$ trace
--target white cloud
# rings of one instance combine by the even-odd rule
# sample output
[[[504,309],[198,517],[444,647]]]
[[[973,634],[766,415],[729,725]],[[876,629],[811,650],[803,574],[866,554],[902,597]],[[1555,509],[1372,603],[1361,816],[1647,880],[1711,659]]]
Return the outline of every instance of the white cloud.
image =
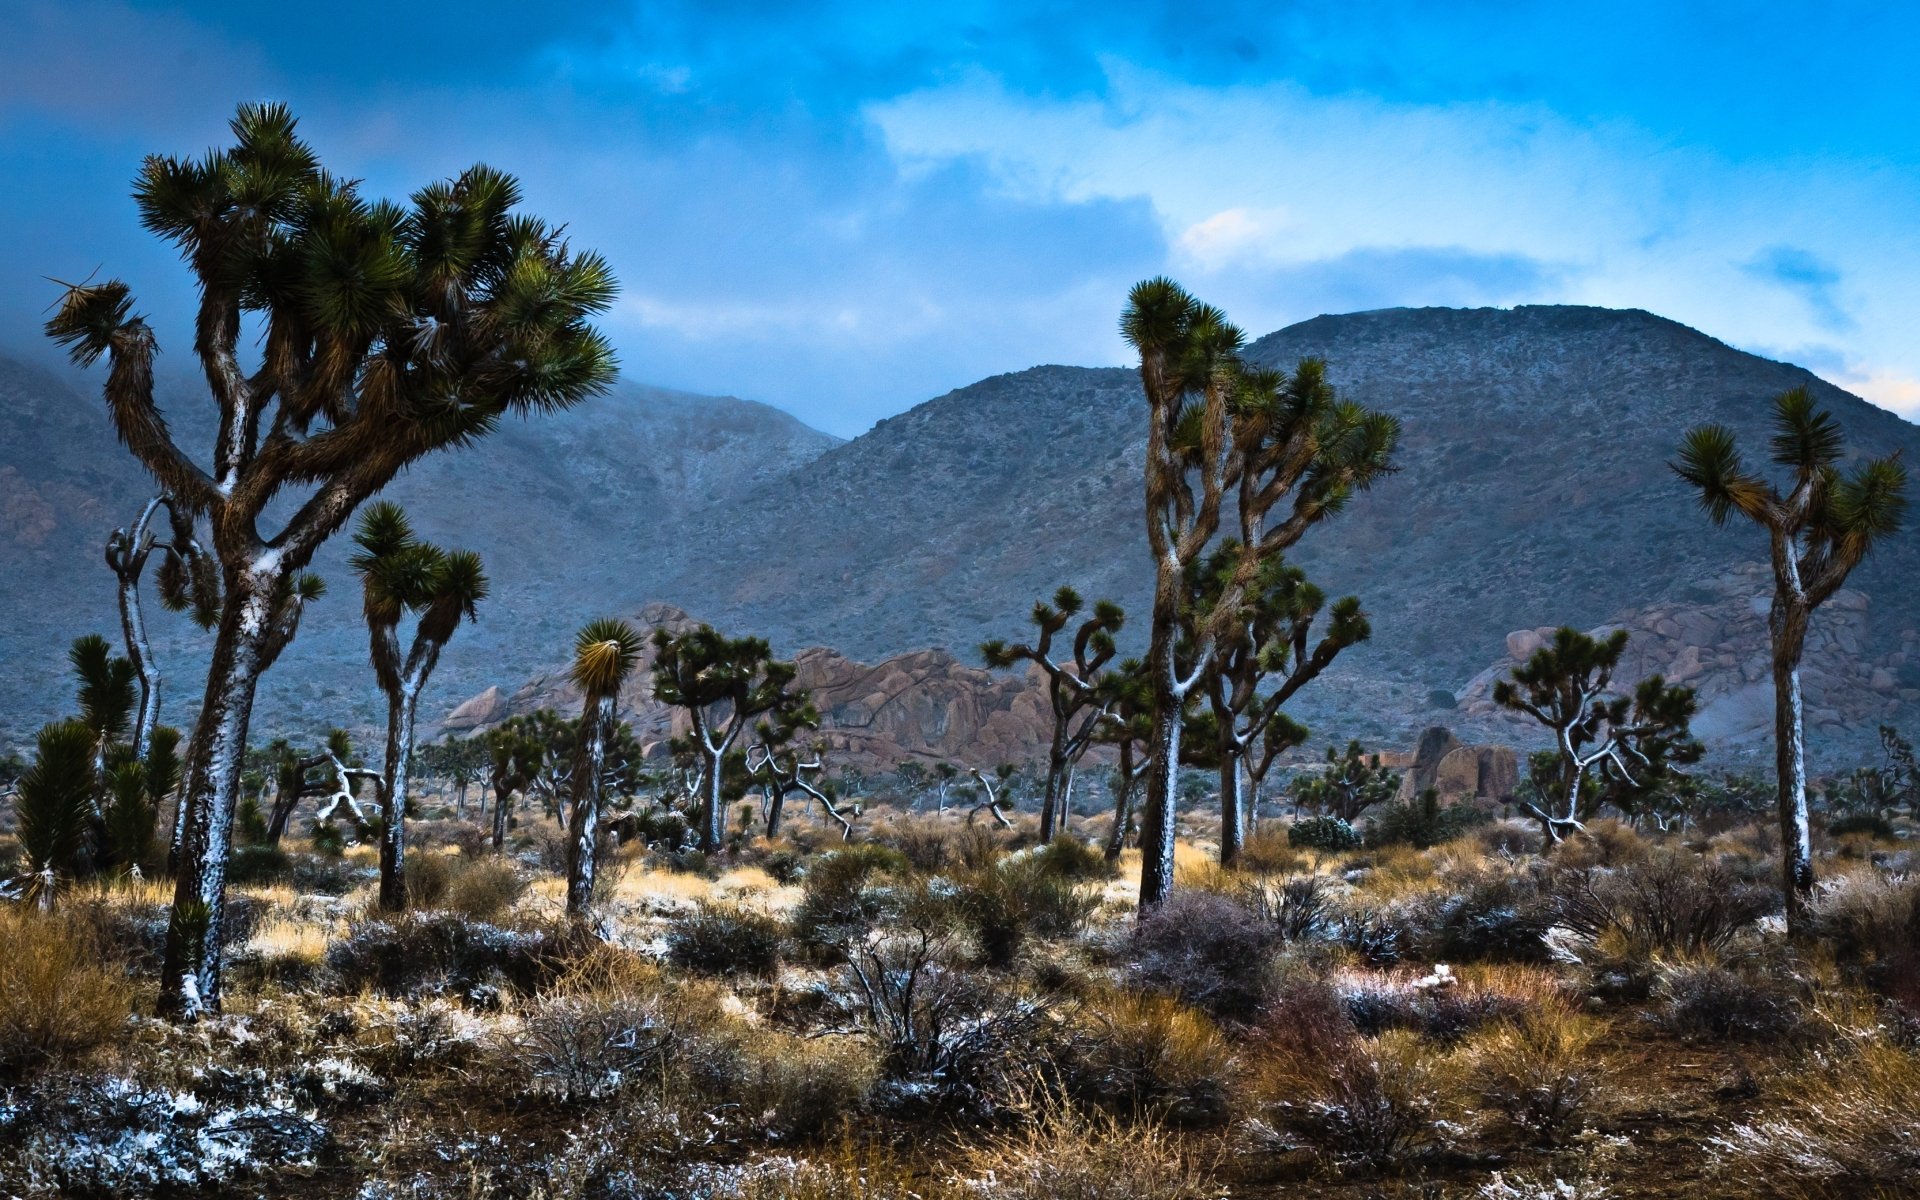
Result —
[[[1835,267],[1856,322],[1842,350],[1854,367],[1840,382],[1904,413],[1920,409],[1920,398],[1904,383],[1920,375],[1920,349],[1909,336],[1920,314],[1920,245],[1892,233],[1911,227],[1914,178],[1830,162],[1733,162],[1692,146],[1666,143],[1629,124],[1581,124],[1531,104],[1397,104],[1366,96],[1320,96],[1288,83],[1205,89],[1111,63],[1107,98],[1039,99],[1010,92],[995,78],[979,75],[868,107],[867,113],[902,169],[922,170],[960,159],[982,163],[1009,192],[1029,200],[1142,199],[1152,204],[1170,248],[1168,267],[1258,333],[1350,298],[1331,287],[1301,289],[1304,268],[1363,253],[1380,256],[1445,247],[1456,261],[1537,262],[1541,273],[1507,270],[1503,278],[1408,279],[1406,293],[1430,303],[1567,302],[1650,309],[1741,345],[1790,345],[1831,339],[1835,331],[1802,293],[1755,280],[1749,266],[1766,249],[1791,245]],[[1409,270],[1427,260],[1407,253]]]

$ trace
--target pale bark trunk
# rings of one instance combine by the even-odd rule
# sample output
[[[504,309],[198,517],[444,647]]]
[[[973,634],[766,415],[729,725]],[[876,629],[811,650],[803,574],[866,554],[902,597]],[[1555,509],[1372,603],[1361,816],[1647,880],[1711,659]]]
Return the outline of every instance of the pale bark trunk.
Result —
[[[1066,725],[1064,720],[1056,718],[1053,742],[1050,750],[1045,794],[1040,819],[1039,837],[1043,845],[1053,840],[1057,829],[1059,812],[1064,803],[1063,789],[1068,769],[1067,756],[1065,751]]]
[[[145,626],[138,590],[138,576],[121,575],[119,583],[119,606],[127,655],[138,676],[140,691],[133,742],[136,758],[143,763],[148,759],[161,701],[161,679],[153,657]]]
[[[494,803],[492,815],[491,844],[493,849],[498,851],[503,848],[509,813],[508,808],[512,793],[508,788],[496,787],[494,791]]]
[[[182,790],[183,816],[176,886],[162,970],[159,1011],[189,1020],[220,1008],[221,931],[232,826],[253,701],[273,623],[272,599],[277,576],[258,570],[236,574],[229,587],[226,612],[217,636],[201,717],[189,755],[193,773]]]
[[[700,849],[710,855],[720,852],[724,837],[724,821],[722,763],[725,751],[709,749],[703,731],[696,731],[696,737],[700,739],[701,751],[706,762],[705,799]]]
[[[1105,852],[1106,861],[1111,864],[1118,862],[1124,847],[1127,827],[1131,819],[1135,783],[1131,745],[1123,743],[1119,752],[1113,825],[1108,837]]]
[[[1813,892],[1814,876],[1808,806],[1804,735],[1804,705],[1799,670],[1810,612],[1776,602],[1772,632],[1775,638],[1772,671],[1776,702],[1775,723],[1778,810],[1782,847],[1782,888],[1789,934],[1797,935],[1804,931],[1807,904]]]
[[[406,907],[405,861],[409,779],[420,678],[403,679],[398,695],[390,700],[384,777],[385,809],[380,851],[380,881],[378,903],[381,911],[399,912]]]
[[[589,698],[584,715],[580,755],[575,771],[569,846],[569,879],[567,893],[567,911],[570,916],[583,916],[591,906],[596,864],[601,782],[604,769],[606,738],[613,723],[616,695]]]

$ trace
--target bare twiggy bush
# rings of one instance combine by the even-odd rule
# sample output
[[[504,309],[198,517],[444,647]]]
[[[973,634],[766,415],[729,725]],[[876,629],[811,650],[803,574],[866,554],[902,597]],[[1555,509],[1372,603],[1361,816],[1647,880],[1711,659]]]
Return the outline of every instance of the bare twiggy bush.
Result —
[[[769,978],[779,973],[784,954],[787,930],[780,920],[760,910],[736,903],[701,901],[691,914],[681,917],[670,926],[666,936],[669,961],[683,969],[714,976],[747,976]]]
[[[1800,1003],[1791,982],[1755,969],[1736,969],[1712,962],[1680,961],[1655,963],[1654,995],[1661,1024],[1676,1036],[1701,1041],[1766,1041],[1781,1038],[1794,1030],[1801,1020]]]
[[[1595,940],[1611,932],[1622,939],[1629,954],[1644,959],[1660,953],[1699,956],[1720,951],[1757,920],[1779,908],[1773,889],[1739,880],[1720,863],[1685,850],[1661,850],[1616,871],[1583,870],[1560,879],[1556,915],[1560,923]]]
[[[567,1103],[602,1098],[662,1073],[682,1038],[671,1013],[657,996],[618,1000],[598,995],[562,994],[541,999],[509,1036],[508,1051],[527,1076],[529,1091]]]

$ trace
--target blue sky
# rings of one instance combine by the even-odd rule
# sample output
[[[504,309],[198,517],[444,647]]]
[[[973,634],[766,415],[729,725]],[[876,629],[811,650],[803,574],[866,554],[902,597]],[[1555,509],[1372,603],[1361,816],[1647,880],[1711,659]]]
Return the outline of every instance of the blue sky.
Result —
[[[1256,334],[1317,314],[1402,304],[1588,303],[1649,308],[1754,351],[1799,362],[1891,409],[1920,412],[1920,70],[1920,6],[1849,4],[1309,3],[1211,6],[957,1],[936,5],[468,1],[464,3],[174,4],[132,0],[0,1],[0,350],[30,347],[54,277],[84,275],[97,265],[132,282],[167,346],[185,354],[188,282],[173,256],[138,230],[126,186],[145,152],[193,153],[218,141],[236,100],[285,98],[330,166],[393,196],[480,159],[521,175],[532,207],[614,259],[625,293],[607,324],[631,378],[764,400],[841,435],[978,377],[1044,362],[1124,363],[1114,321],[1129,283],[1169,271]]]

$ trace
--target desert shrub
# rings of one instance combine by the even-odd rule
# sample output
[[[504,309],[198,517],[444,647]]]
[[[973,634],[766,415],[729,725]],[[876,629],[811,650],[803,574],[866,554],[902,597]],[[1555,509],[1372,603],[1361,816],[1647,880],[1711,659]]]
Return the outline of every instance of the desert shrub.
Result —
[[[1540,854],[1544,848],[1545,838],[1537,826],[1511,820],[1501,820],[1482,826],[1474,832],[1475,840],[1485,853],[1511,858]]]
[[[738,904],[703,901],[690,913],[676,920],[667,931],[666,940],[669,961],[683,969],[716,976],[741,975],[768,978],[778,974],[783,958],[786,931],[781,921],[761,911]]]
[[[883,885],[909,875],[912,867],[901,853],[888,847],[861,843],[817,857],[809,867],[802,882],[803,895],[791,918],[796,935],[808,946],[831,947],[861,935],[877,921],[891,901]]]
[[[1828,835],[1835,838],[1856,837],[1890,841],[1897,839],[1897,833],[1892,823],[1879,813],[1853,813],[1838,817],[1829,822],[1827,829]]]
[[[1020,990],[966,969],[962,943],[936,907],[916,905],[894,929],[844,945],[845,1014],[869,1031],[881,1048],[882,1084],[876,1094],[884,1105],[898,1112],[946,1110],[991,1114],[1051,1063],[1054,1024],[1044,1004]]]
[[[1252,1075],[1249,1097],[1259,1114],[1247,1127],[1252,1148],[1271,1154],[1305,1153],[1326,1166],[1341,1171],[1382,1172],[1407,1167],[1439,1149],[1444,1131],[1437,1101],[1436,1056],[1410,1031],[1398,1030],[1373,1039],[1361,1038],[1347,1019],[1337,996],[1322,985],[1307,985],[1287,992],[1255,1032],[1247,1057]]]
[[[80,1057],[123,1036],[130,1014],[133,993],[122,972],[114,964],[102,961],[98,946],[86,927],[61,917],[0,908],[0,1075]]]
[[[526,1075],[528,1091],[566,1103],[603,1098],[660,1073],[682,1038],[669,1010],[656,995],[616,996],[568,991],[542,998],[509,1035],[510,1060]]]
[[[1243,1022],[1253,1017],[1269,998],[1273,984],[1272,958],[1282,942],[1277,929],[1262,914],[1239,897],[1201,890],[1178,890],[1139,920],[1130,939],[1128,975],[1136,986],[1175,996],[1219,1018]]]
[[[1544,962],[1548,953],[1542,937],[1554,922],[1555,910],[1531,877],[1514,871],[1490,870],[1467,873],[1448,879],[1446,888],[1418,904],[1411,920],[1419,950],[1429,961],[1533,963]]]
[[[1683,962],[1662,964],[1656,974],[1654,989],[1657,1016],[1663,1027],[1678,1036],[1699,1041],[1763,1041],[1778,1038],[1794,1030],[1800,1019],[1799,1001],[1790,986],[1770,975],[1736,970],[1713,963]]]
[[[976,870],[989,866],[1005,852],[1005,848],[988,828],[951,822],[929,815],[906,815],[887,822],[873,832],[873,842],[898,851],[915,869],[930,873],[959,869]]]
[[[1723,1174],[1747,1186],[1757,1181],[1774,1194],[1813,1196],[1894,1196],[1908,1194],[1920,1166],[1920,1138],[1914,1115],[1915,1096],[1920,1096],[1920,1057],[1885,1042],[1871,1042],[1817,1063],[1811,1070],[1776,1083],[1772,1104],[1759,1119],[1741,1123],[1710,1141],[1716,1165]]]
[[[1565,840],[1553,848],[1553,857],[1558,864],[1566,868],[1580,870],[1598,867],[1615,868],[1638,862],[1645,858],[1649,851],[1648,845],[1632,827],[1618,820],[1602,819],[1587,822],[1584,833]]]
[[[963,874],[955,881],[951,900],[987,962],[996,967],[1010,966],[1030,934],[1050,939],[1069,936],[1081,930],[1098,905],[1097,897],[1078,886],[1074,876],[1063,872],[1037,854],[1004,859],[988,868]]]
[[[1405,956],[1407,940],[1400,925],[1385,914],[1373,909],[1356,909],[1339,918],[1333,937],[1336,942],[1367,965],[1376,968],[1391,967],[1401,962]]]
[[[1250,898],[1255,908],[1272,926],[1282,942],[1301,942],[1331,937],[1338,927],[1338,916],[1324,876],[1305,874],[1289,876],[1277,886],[1260,885],[1250,890]]]
[[[1867,985],[1902,1004],[1911,1013],[1920,1014],[1920,879],[1894,879],[1877,876],[1836,881],[1822,890],[1810,908],[1814,935],[1831,950],[1837,962]]]
[[[425,1068],[465,1069],[482,1055],[491,1032],[489,1024],[456,1003],[437,998],[418,1004],[389,1004],[383,1002],[361,1022],[355,1038],[357,1056],[379,1070],[393,1074],[417,1072]]]
[[[968,1191],[985,1200],[1205,1200],[1221,1195],[1208,1170],[1186,1151],[1179,1139],[1154,1122],[1125,1124],[1105,1111],[1082,1112],[1058,1101],[1048,1101],[1036,1119],[1015,1132],[993,1138],[970,1155]]]
[[[511,862],[501,858],[483,857],[464,862],[449,880],[443,902],[445,909],[473,920],[490,920],[511,909],[525,892],[528,882]]]
[[[1288,830],[1288,845],[1328,853],[1339,853],[1359,848],[1363,841],[1361,835],[1346,821],[1338,817],[1321,815],[1305,818],[1295,822]]]
[[[405,889],[406,903],[409,908],[429,909],[442,907],[459,866],[447,855],[422,849],[415,849],[405,857]]]
[[[1100,996],[1081,1013],[1068,1072],[1074,1097],[1113,1110],[1135,1115],[1151,1114],[1176,1125],[1198,1125],[1216,1122],[1226,1116],[1233,1065],[1232,1048],[1211,1018],[1174,998],[1153,993],[1119,992]]]
[[[1291,873],[1302,869],[1306,864],[1306,859],[1292,840],[1291,826],[1283,827],[1276,822],[1267,821],[1260,823],[1244,844],[1240,864],[1242,870],[1259,875]]]
[[[230,886],[255,886],[275,883],[288,879],[292,872],[292,864],[288,853],[278,846],[265,844],[244,844],[234,846],[229,857],[228,880]]]
[[[1418,979],[1407,976],[1352,975],[1334,985],[1350,1024],[1362,1035],[1372,1037],[1396,1030],[1411,1031],[1437,1043],[1452,1043],[1490,1024],[1519,1018],[1533,1005],[1533,997],[1511,995],[1487,988],[1460,984],[1447,968],[1436,968],[1436,974]]]
[[[1071,881],[1090,881],[1110,879],[1115,873],[1115,868],[1107,863],[1101,850],[1088,842],[1067,834],[1061,834],[1048,844],[1037,849],[1028,856],[1040,873]]]
[[[1556,921],[1595,940],[1611,933],[1620,939],[1629,955],[1643,959],[1662,954],[1696,957],[1722,950],[1743,930],[1779,907],[1776,889],[1735,879],[1723,864],[1683,850],[1669,849],[1611,871],[1588,869],[1564,875],[1556,886]]]
[[[1497,1023],[1476,1036],[1465,1052],[1471,1072],[1473,1089],[1482,1104],[1498,1113],[1519,1135],[1542,1144],[1557,1145],[1581,1130],[1603,1095],[1603,1065],[1593,1051],[1602,1030],[1597,1022],[1559,1004],[1541,1005],[1513,1019]]]
[[[1430,789],[1425,795],[1403,802],[1386,805],[1376,812],[1365,835],[1365,844],[1371,847],[1409,845],[1419,849],[1425,849],[1456,838],[1492,820],[1491,815],[1470,802],[1440,805]]]
[[[531,993],[556,976],[577,948],[557,933],[546,929],[498,926],[443,912],[401,914],[391,918],[353,923],[346,937],[329,947],[325,961],[348,993],[370,988],[390,997],[405,998],[443,994],[467,994],[480,987],[509,988]]]
[[[756,1123],[763,1132],[784,1139],[814,1137],[828,1130],[861,1107],[878,1077],[879,1063],[875,1050],[862,1039],[846,1037],[809,1037],[773,1029],[742,1027],[693,1040],[683,1053],[683,1069],[695,1093],[709,1106],[730,1106]]]

